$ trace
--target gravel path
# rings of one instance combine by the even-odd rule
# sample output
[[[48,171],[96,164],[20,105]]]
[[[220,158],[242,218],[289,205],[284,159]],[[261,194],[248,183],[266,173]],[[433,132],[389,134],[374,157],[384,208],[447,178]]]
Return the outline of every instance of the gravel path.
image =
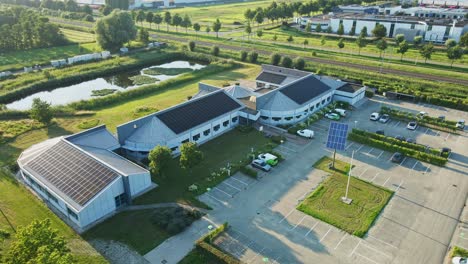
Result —
[[[98,250],[110,263],[115,264],[145,264],[150,263],[146,259],[137,252],[122,243],[114,241],[98,240],[91,240],[90,242],[96,250]]]

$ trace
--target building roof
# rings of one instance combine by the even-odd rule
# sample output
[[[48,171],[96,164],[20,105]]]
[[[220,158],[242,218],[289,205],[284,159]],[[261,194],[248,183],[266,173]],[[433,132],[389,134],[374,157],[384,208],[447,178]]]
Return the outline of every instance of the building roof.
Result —
[[[359,85],[348,83],[345,84],[345,85],[337,89],[337,90],[350,93],[354,93],[364,87]]]
[[[297,81],[284,86],[278,90],[295,102],[300,105],[331,89],[331,87],[326,84],[318,79],[315,75],[309,75]]]
[[[286,76],[285,75],[281,75],[269,72],[262,71],[260,74],[256,79],[258,81],[262,81],[270,83],[279,84],[281,84],[286,78]]]
[[[234,98],[238,99],[245,98],[256,95],[256,93],[249,89],[241,86],[239,85],[234,85],[224,88],[225,92]]]
[[[214,92],[207,95],[169,109],[166,111],[156,113],[157,117],[176,134],[181,133],[215,118],[241,107],[239,103],[222,91]]]

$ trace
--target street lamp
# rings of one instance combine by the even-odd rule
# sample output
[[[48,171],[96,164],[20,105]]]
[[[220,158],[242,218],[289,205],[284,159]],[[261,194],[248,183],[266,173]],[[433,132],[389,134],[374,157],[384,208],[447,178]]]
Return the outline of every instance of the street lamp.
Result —
[[[356,130],[357,126],[358,121],[356,119],[354,122],[355,126],[354,127]]]

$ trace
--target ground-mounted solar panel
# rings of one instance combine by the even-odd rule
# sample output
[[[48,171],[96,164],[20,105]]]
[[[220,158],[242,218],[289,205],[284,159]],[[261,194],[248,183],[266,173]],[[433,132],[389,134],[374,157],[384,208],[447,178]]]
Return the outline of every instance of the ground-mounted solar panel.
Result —
[[[330,87],[316,77],[312,75],[304,78],[285,86],[279,91],[300,105],[309,101],[321,94],[331,89]]]
[[[329,129],[326,146],[328,148],[339,150],[345,150],[347,136],[348,128],[348,124],[333,122],[331,122],[329,128]]]
[[[222,91],[219,91],[208,95],[199,99],[187,103],[157,114],[156,115],[161,121],[175,133],[177,134],[181,133],[215,118],[241,107],[240,104]]]
[[[98,193],[120,175],[106,166],[80,150],[66,142],[62,140],[26,164],[25,168],[29,171],[34,172],[36,176],[45,179],[51,185],[69,197],[78,204],[83,206]]]

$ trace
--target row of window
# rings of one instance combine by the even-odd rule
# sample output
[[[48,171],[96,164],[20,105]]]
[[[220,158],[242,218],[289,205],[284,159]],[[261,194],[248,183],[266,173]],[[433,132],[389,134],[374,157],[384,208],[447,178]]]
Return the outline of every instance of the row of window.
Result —
[[[306,115],[309,111],[310,109],[311,113],[315,108],[319,108],[320,106],[325,104],[325,102],[330,102],[331,100],[331,96],[330,96],[325,99],[324,99],[320,102],[318,102],[314,107],[313,105],[308,109],[304,110],[304,115]],[[284,117],[285,120],[289,121],[293,119],[295,117],[293,116],[287,116],[289,117]],[[272,120],[277,121],[279,121],[283,118],[279,117],[272,117]],[[260,116],[260,118],[264,120],[268,120],[270,118],[267,116]],[[299,119],[301,118],[303,114],[300,114],[295,116],[298,120]]]

